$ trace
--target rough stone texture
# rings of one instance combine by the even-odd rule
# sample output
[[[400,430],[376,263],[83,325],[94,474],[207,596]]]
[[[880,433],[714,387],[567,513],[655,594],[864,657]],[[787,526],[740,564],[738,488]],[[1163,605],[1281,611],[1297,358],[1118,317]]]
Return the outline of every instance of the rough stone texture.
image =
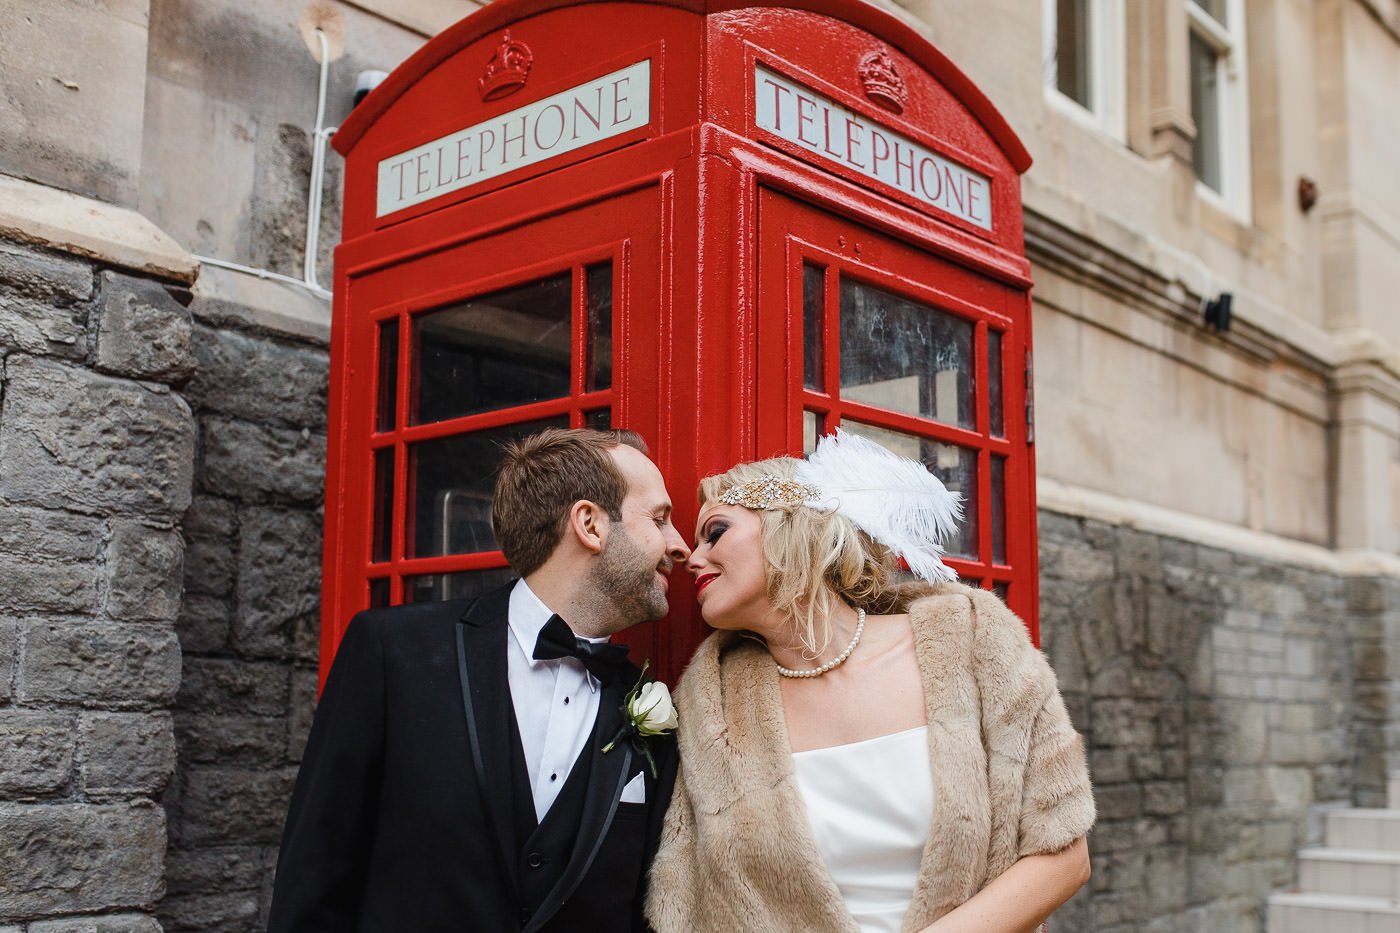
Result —
[[[1341,579],[1128,529],[1041,512],[1041,645],[1056,670],[1070,711],[1086,740],[1101,816],[1090,838],[1094,878],[1051,922],[1055,933],[1083,930],[1111,933],[1150,930],[1259,930],[1267,893],[1294,883],[1294,853],[1308,841],[1308,809],[1320,803],[1353,800],[1355,788],[1349,744],[1352,660],[1346,637],[1346,583]]]
[[[15,506],[5,506],[4,522],[0,526],[0,555],[33,561],[88,562],[100,556],[105,532],[104,522],[87,516]]]
[[[328,379],[328,358],[324,349],[298,346],[235,332],[195,327],[194,346],[198,369],[185,390],[193,406],[259,424],[274,423],[322,429],[326,422],[326,398]]]
[[[0,619],[0,702],[9,701],[13,695],[15,674],[19,649],[19,626],[13,621]]]
[[[172,627],[150,625],[39,620],[24,623],[24,647],[15,694],[23,702],[49,702],[118,708],[165,706],[171,702],[180,686],[181,659],[178,641]]]
[[[0,419],[0,496],[14,502],[81,511],[107,511],[169,521],[177,517],[190,503],[193,463],[194,428],[188,406],[178,396],[146,386],[39,359],[15,355],[6,360],[7,382]]]
[[[61,713],[12,709],[0,709],[0,793],[8,798],[49,795],[63,790],[70,780],[74,753],[73,716]]]
[[[200,484],[209,491],[253,502],[282,500],[314,506],[321,500],[324,486],[326,439],[323,434],[313,434],[307,429],[286,429],[215,418],[204,421],[203,444],[204,469]]]
[[[75,803],[36,805],[0,803],[0,868],[0,916],[12,918],[68,912],[82,912],[116,907],[139,908],[155,903],[163,887],[165,815],[161,808],[147,801],[127,804],[98,805]]]
[[[297,649],[296,628],[319,624],[314,615],[319,608],[320,576],[321,520],[314,513],[252,508],[243,512],[239,553],[238,610],[234,619],[232,636],[239,650],[249,656],[286,656]]]
[[[102,275],[102,305],[98,316],[96,365],[98,369],[114,374],[173,383],[182,382],[192,373],[195,363],[191,337],[192,327],[190,312],[183,306],[159,283],[105,271]]]
[[[67,918],[60,920],[41,921],[29,924],[27,933],[162,933],[162,929],[158,921],[148,915],[138,914],[109,914],[100,916]]]
[[[175,770],[175,742],[171,715],[167,711],[149,714],[131,713],[91,713],[82,715],[80,730],[82,754],[81,779],[84,792],[93,797],[114,795],[155,794],[163,790]]]
[[[114,618],[125,621],[174,621],[180,609],[182,591],[184,546],[180,535],[174,532],[157,530],[140,524],[123,522],[116,525],[108,550],[106,592],[106,612]]]
[[[82,359],[87,351],[87,305],[93,295],[93,273],[91,267],[81,262],[0,243],[0,347],[24,353]]]

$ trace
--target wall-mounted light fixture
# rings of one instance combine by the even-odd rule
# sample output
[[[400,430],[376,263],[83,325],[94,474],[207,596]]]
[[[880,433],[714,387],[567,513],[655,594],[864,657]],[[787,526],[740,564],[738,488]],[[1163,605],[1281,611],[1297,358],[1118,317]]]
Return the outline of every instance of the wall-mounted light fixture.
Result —
[[[1222,292],[1218,295],[1206,301],[1203,308],[1204,323],[1217,332],[1224,332],[1230,329],[1232,318],[1232,292]]]

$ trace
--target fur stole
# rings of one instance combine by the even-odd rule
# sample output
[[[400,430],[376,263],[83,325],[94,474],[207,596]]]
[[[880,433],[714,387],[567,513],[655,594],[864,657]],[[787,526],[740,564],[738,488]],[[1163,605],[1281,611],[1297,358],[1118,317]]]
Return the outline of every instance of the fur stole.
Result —
[[[935,811],[904,931],[918,930],[965,901],[1024,855],[1057,852],[1088,832],[1096,813],[1081,740],[1071,725],[1049,666],[1030,642],[1023,624],[991,593],[949,583],[911,604],[910,613],[925,696]],[[715,632],[701,645],[678,685],[680,770],[650,878],[647,917],[658,933],[688,932],[858,931],[815,845],[797,785],[774,662],[761,644],[729,632]]]

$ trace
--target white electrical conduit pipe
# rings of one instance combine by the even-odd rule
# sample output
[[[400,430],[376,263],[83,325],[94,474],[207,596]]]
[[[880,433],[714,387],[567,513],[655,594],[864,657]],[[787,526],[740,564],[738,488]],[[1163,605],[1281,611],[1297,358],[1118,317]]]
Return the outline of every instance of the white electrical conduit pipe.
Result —
[[[320,213],[323,201],[325,152],[327,141],[339,127],[324,127],[329,71],[329,45],[323,31],[318,28],[315,32],[321,52],[317,110],[312,142],[313,148],[307,214],[307,227],[302,279],[229,261],[194,255],[195,259],[205,264],[253,275],[266,280],[272,280],[303,287],[324,299],[332,299],[332,293],[319,285],[316,271],[320,229]]]

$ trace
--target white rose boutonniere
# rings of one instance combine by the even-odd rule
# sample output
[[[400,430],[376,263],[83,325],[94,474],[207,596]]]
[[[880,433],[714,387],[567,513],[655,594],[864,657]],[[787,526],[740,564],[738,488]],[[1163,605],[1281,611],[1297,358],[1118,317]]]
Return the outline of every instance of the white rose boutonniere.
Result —
[[[604,754],[611,751],[620,740],[631,739],[634,750],[645,757],[652,777],[658,776],[654,758],[646,742],[646,738],[663,735],[675,729],[678,724],[678,716],[668,688],[665,684],[647,677],[650,660],[644,663],[639,680],[625,697],[623,703],[624,725],[608,744],[603,747]]]

